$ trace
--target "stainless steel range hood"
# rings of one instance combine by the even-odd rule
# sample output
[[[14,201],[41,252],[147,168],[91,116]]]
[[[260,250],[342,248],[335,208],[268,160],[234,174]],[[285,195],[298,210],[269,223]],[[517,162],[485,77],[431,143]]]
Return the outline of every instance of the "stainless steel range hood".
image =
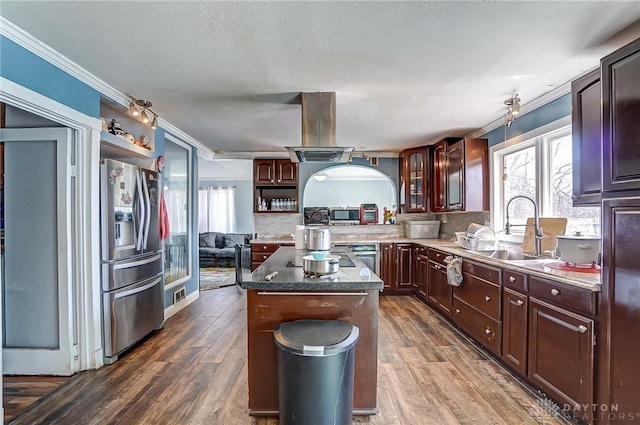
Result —
[[[324,162],[341,163],[348,162],[351,152],[355,149],[351,147],[337,147],[335,139],[335,92],[317,92],[315,93],[301,93],[302,115],[302,146],[294,147],[287,147],[292,161],[297,162]]]

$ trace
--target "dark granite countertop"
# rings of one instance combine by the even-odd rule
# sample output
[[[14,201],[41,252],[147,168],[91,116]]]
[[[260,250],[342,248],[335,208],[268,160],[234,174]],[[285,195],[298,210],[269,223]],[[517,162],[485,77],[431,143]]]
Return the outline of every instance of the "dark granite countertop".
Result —
[[[331,250],[333,255],[347,256],[353,262],[354,266],[348,267],[340,267],[341,276],[329,278],[313,277],[306,277],[301,266],[288,266],[287,264],[292,262],[300,265],[302,257],[308,253],[303,250],[297,250],[293,247],[281,247],[273,254],[251,274],[244,274],[241,285],[243,289],[270,291],[344,291],[383,290],[383,282],[373,271],[369,270],[369,277],[361,277],[360,271],[368,267],[349,250],[344,248]],[[264,277],[275,271],[279,273],[269,282]]]

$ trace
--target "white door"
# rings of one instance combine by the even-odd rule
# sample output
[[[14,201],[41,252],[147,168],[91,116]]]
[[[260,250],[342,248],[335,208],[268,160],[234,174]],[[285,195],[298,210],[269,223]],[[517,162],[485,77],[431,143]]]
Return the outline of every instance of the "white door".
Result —
[[[4,142],[4,258],[2,282],[3,296],[3,374],[37,374],[70,375],[78,370],[77,359],[74,355],[75,325],[73,310],[73,233],[75,200],[72,195],[75,179],[72,164],[73,130],[65,128],[36,128],[32,129],[0,129],[0,141]]]

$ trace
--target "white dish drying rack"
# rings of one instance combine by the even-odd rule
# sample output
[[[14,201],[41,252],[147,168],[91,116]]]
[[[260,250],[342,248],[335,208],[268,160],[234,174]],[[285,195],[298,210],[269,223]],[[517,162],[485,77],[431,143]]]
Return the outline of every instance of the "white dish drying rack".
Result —
[[[466,232],[455,232],[456,238],[456,243],[464,248],[474,250],[483,250],[495,248],[496,244],[495,232],[490,227],[481,225],[475,223],[471,223]]]

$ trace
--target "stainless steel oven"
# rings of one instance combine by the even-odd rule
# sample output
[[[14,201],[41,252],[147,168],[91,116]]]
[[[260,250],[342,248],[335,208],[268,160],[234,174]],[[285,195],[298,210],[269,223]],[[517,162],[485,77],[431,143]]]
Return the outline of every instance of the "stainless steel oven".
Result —
[[[335,245],[337,246],[349,248],[354,254],[359,259],[371,270],[377,275],[379,275],[380,263],[380,245],[375,243],[371,244],[345,244]]]

